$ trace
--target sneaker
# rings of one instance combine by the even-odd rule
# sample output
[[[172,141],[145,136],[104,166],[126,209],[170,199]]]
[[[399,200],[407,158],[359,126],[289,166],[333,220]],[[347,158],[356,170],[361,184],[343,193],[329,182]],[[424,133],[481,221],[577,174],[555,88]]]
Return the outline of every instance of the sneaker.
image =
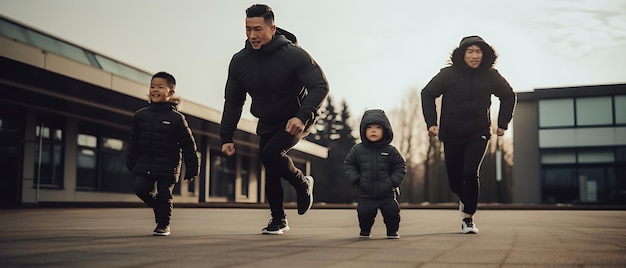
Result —
[[[359,234],[359,238],[369,238],[371,237],[371,233],[370,232],[362,231]]]
[[[313,191],[314,181],[313,177],[309,176],[304,176],[307,181],[306,186],[306,188],[299,191],[298,190],[297,199],[297,204],[298,214],[301,215],[305,214],[311,207],[313,203]]]
[[[397,231],[395,232],[387,233],[387,239],[399,239],[400,237]]]
[[[269,234],[278,235],[282,234],[286,231],[289,231],[289,226],[287,225],[287,221],[286,219],[282,219],[278,220],[273,219],[269,221],[268,226],[262,229],[262,234]]]
[[[472,218],[465,218],[464,220],[463,218],[462,229],[462,233],[465,234],[478,234],[479,232],[479,231],[474,223]]]
[[[168,226],[161,226],[157,225],[153,232],[153,235],[158,236],[169,236],[170,234],[170,227]]]

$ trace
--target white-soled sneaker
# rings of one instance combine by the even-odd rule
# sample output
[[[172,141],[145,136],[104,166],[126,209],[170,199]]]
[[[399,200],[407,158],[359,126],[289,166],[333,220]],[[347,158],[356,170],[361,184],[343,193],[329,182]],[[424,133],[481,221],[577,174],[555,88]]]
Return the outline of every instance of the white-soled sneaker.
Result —
[[[472,218],[465,218],[464,220],[463,218],[462,229],[462,233],[465,234],[477,234],[480,232],[474,223]]]
[[[153,234],[155,236],[169,236],[170,234],[170,227],[168,226],[158,226],[154,229]]]
[[[305,214],[311,207],[313,203],[313,195],[314,181],[313,177],[309,176],[305,176],[306,181],[306,186],[298,191],[297,194],[297,206],[298,214],[301,215]]]
[[[285,219],[281,219],[277,220],[273,219],[269,221],[268,226],[262,229],[262,234],[267,234],[278,235],[282,234],[287,231],[289,231],[289,227],[287,224],[287,220]]]

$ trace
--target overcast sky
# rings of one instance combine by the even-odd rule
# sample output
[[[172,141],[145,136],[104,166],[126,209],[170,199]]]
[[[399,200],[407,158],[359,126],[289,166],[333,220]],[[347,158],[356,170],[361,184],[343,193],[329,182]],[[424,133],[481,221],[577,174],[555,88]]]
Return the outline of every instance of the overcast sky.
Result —
[[[536,88],[602,84],[626,82],[626,0],[527,0],[523,1],[479,0],[470,1],[454,0],[423,1],[411,0],[302,0],[273,0],[262,2],[274,7],[277,25],[296,34],[301,46],[309,52],[322,67],[330,83],[332,96],[336,105],[346,100],[353,116],[359,117],[365,109],[376,108],[392,110],[409,89],[419,90],[444,66],[449,55],[464,35],[481,35],[500,55],[496,67],[518,92],[531,91]],[[226,1],[190,0],[171,1],[161,0],[0,0],[0,14],[14,20],[152,73],[164,70],[172,73],[177,79],[177,93],[186,99],[221,110],[228,63],[233,55],[243,47],[245,39],[245,8],[259,1],[230,0]]]

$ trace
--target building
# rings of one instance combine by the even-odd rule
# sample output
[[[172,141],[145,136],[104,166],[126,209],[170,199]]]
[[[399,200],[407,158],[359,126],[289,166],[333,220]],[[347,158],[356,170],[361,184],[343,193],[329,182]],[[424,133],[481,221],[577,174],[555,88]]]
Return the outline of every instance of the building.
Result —
[[[152,74],[42,32],[4,17],[0,17],[0,126],[0,168],[4,171],[0,174],[2,207],[26,206],[46,202],[140,202],[133,192],[134,176],[125,168],[125,149],[134,112],[147,104],[148,85]],[[235,157],[228,158],[222,155],[219,131],[221,112],[185,99],[180,110],[186,117],[197,141],[201,164],[200,178],[191,182],[183,181],[175,187],[176,202],[219,202],[264,203],[264,169],[259,159],[258,138],[254,133],[257,121],[242,119],[235,134],[238,151]],[[329,149],[303,140],[290,153],[296,165],[308,174],[311,168],[312,157],[327,157]],[[295,201],[295,195],[285,195]]]
[[[513,203],[532,203],[555,204],[559,203],[580,204],[626,204],[626,84],[603,85],[538,89],[531,92],[518,93],[518,100],[513,125],[514,148]]]

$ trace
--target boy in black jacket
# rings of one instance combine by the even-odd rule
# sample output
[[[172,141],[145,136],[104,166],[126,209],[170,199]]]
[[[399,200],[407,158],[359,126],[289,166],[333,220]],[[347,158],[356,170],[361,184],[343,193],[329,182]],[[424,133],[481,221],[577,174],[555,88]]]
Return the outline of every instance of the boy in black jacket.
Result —
[[[177,111],[177,107],[181,99],[174,95],[176,82],[171,74],[164,72],[159,72],[152,77],[149,92],[150,104],[146,107],[139,109],[135,114],[132,127],[127,159],[127,168],[136,175],[135,190],[137,196],[154,210],[156,225],[153,235],[166,236],[170,234],[170,223],[173,204],[172,190],[179,179],[181,168],[181,156],[185,161],[185,172],[184,179],[191,181],[199,172],[199,159],[196,153],[196,144],[184,115]],[[156,196],[152,193],[155,183],[157,187]]]
[[[361,142],[353,146],[344,161],[344,171],[349,180],[359,188],[359,198],[357,208],[361,238],[367,238],[371,237],[371,230],[379,208],[383,216],[387,231],[387,239],[399,239],[400,208],[396,198],[399,193],[399,187],[406,174],[406,162],[397,149],[389,143],[393,140],[393,133],[390,122],[383,110],[375,109],[364,112],[360,127]]]

